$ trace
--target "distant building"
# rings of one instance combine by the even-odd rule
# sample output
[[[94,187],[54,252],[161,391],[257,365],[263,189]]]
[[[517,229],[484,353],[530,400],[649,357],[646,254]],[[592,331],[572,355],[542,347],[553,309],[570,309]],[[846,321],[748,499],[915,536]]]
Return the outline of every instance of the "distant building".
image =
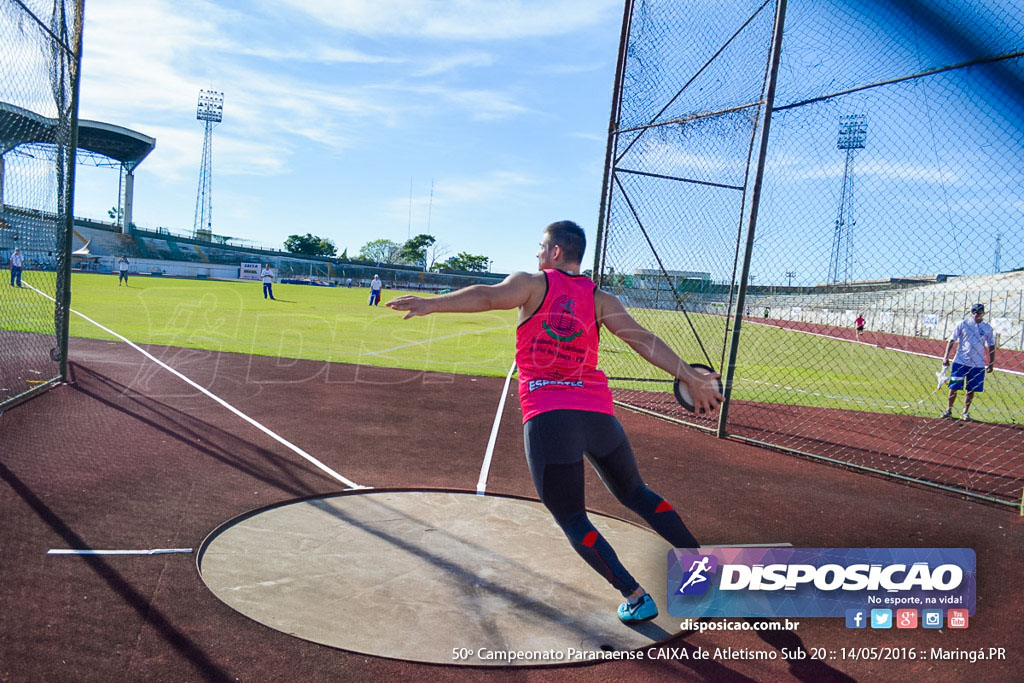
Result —
[[[707,272],[652,269],[635,269],[633,273],[633,287],[640,289],[687,291],[703,291],[711,285],[711,274]]]

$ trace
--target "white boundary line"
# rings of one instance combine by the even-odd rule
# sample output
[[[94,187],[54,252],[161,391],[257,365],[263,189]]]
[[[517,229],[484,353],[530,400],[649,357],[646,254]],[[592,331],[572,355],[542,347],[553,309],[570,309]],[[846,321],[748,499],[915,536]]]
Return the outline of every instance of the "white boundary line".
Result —
[[[51,549],[47,551],[47,555],[151,555],[174,554],[190,554],[194,550],[190,548],[157,548],[159,549],[125,550],[74,549]]]
[[[320,461],[242,412],[211,392],[160,360],[125,337],[107,328],[74,309],[69,309],[73,313],[106,332],[118,338],[143,355],[204,394],[236,415],[288,448],[340,482],[346,485],[351,490],[373,488],[357,484],[344,477]],[[56,303],[55,299],[32,286],[27,285],[32,290]]]
[[[486,482],[488,477],[489,469],[498,432],[501,417],[503,413],[506,400],[512,376],[516,368],[516,364],[514,362],[508,372],[491,431],[477,485],[477,495],[485,495],[486,491]]]
[[[891,351],[928,358],[936,360],[941,360],[940,356],[886,346],[882,347],[868,342],[847,339],[842,337],[838,337],[775,325],[767,324],[755,321],[747,321],[767,327],[785,330],[796,333],[820,337],[832,340],[862,345],[875,348],[881,351]],[[993,372],[999,372],[1024,376],[1024,372],[1020,371],[1000,368],[995,368]]]
[[[507,329],[513,325],[508,324],[498,327],[486,328],[482,330],[465,331],[457,333],[429,339],[396,346],[387,349],[363,353],[362,355],[371,356],[383,354],[402,349],[414,346],[432,343],[432,342],[451,338],[474,334],[481,334],[487,332],[496,330]]]

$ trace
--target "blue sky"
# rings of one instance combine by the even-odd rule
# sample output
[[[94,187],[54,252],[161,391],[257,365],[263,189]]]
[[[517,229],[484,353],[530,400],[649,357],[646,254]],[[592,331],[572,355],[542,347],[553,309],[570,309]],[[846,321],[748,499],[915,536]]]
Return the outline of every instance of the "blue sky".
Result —
[[[156,149],[137,171],[134,222],[145,227],[193,228],[203,129],[194,114],[200,88],[225,92],[224,120],[214,134],[213,231],[279,248],[288,234],[312,232],[355,254],[366,241],[428,232],[438,237],[442,258],[463,251],[490,257],[496,271],[533,270],[540,230],[553,220],[576,219],[594,241],[623,0],[224,0],[88,0],[80,116],[130,127],[158,139]],[[1024,129],[1019,59],[990,69],[967,69],[852,95],[776,115],[752,273],[766,283],[815,284],[826,280],[845,157],[834,149],[838,116],[853,113],[869,116],[868,148],[857,154],[855,279],[935,273],[977,273],[991,270],[999,237],[1003,269],[1024,266],[1021,133]],[[957,9],[938,4],[931,19],[913,3],[824,1],[790,4],[779,93],[781,103],[1018,48],[1024,35],[1024,9],[1008,0],[969,3]],[[665,62],[657,91],[637,96],[642,124],[758,5],[757,0],[716,0],[711,13],[703,0],[649,3],[655,22],[676,22],[657,58]],[[665,191],[680,212],[666,214],[655,199],[640,198],[643,208],[667,221],[668,267],[711,272],[716,281],[730,277],[736,224],[735,207],[714,210],[708,197],[691,198],[680,184]],[[757,96],[762,58],[750,55],[767,45],[770,11],[761,31],[689,92],[699,100],[675,106],[717,107],[698,98],[734,93],[738,104]],[[699,175],[742,167],[748,142],[711,131],[688,147],[652,148],[659,163]],[[117,200],[117,172],[80,166],[75,214],[103,219]],[[630,248],[618,270],[657,265],[642,245]],[[738,94],[748,80],[755,94]]]
[[[225,92],[224,121],[214,132],[213,231],[278,247],[289,234],[310,232],[330,239],[353,255],[369,239],[405,240],[410,231],[410,181],[412,186],[411,235],[430,230],[452,255],[460,250],[489,256],[496,271],[536,268],[536,244],[546,223],[570,217],[594,236],[621,19],[622,0],[371,0],[208,2],[204,0],[88,0],[86,11],[80,117],[124,126],[157,138],[156,148],[136,171],[134,220],[139,225],[191,232],[202,149],[202,126],[194,116],[200,88]],[[75,215],[104,219],[117,200],[116,170],[79,166]]]

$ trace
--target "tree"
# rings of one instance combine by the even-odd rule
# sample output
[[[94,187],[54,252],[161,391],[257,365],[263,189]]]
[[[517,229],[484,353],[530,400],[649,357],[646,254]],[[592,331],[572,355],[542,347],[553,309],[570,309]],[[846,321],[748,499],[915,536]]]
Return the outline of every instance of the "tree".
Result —
[[[445,261],[445,268],[451,270],[471,272],[488,272],[489,262],[488,257],[481,255],[475,255],[464,252],[461,252],[455,256],[450,258]]]
[[[402,245],[390,240],[384,239],[376,239],[362,246],[357,257],[360,259],[377,263],[393,264],[399,261],[402,248]]]
[[[336,254],[336,248],[331,240],[307,233],[305,236],[295,235],[291,235],[285,240],[284,245],[285,250],[291,253],[316,256],[332,256]]]
[[[436,242],[430,246],[426,253],[426,269],[431,271],[439,269],[443,264],[443,259],[451,252],[450,245],[443,242]]]
[[[426,234],[419,234],[405,242],[402,246],[401,251],[401,258],[405,261],[426,268],[427,252],[430,246],[434,244],[436,240],[433,236]]]

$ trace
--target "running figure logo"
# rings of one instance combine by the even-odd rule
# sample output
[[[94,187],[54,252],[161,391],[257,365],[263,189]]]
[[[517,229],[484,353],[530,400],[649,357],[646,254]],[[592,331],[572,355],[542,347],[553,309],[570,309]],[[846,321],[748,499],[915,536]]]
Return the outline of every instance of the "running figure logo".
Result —
[[[573,299],[564,295],[557,298],[552,305],[549,315],[550,324],[543,320],[542,325],[546,333],[552,338],[562,342],[569,342],[580,336],[584,331],[575,316],[575,303]]]
[[[710,555],[691,555],[680,558],[680,566],[689,566],[685,578],[677,591],[678,595],[697,595],[705,593],[710,585],[708,574],[716,572],[718,561],[717,557]]]

